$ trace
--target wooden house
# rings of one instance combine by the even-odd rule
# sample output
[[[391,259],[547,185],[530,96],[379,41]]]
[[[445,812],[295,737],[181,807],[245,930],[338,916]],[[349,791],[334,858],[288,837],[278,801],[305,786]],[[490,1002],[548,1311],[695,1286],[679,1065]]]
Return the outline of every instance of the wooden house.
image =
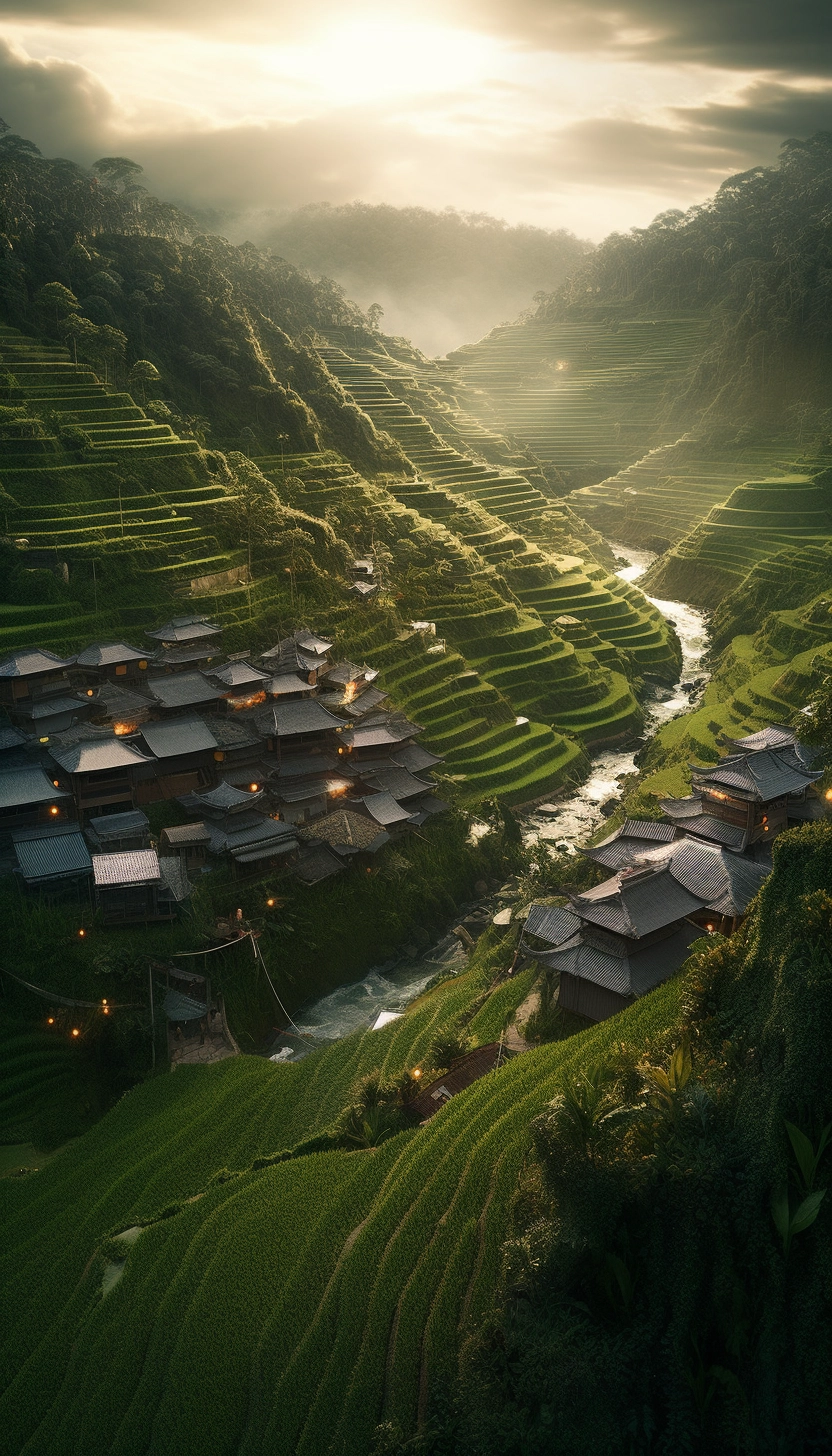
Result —
[[[156,711],[166,716],[216,708],[224,697],[225,690],[201,672],[195,671],[167,675],[148,679],[147,688],[155,700]]]
[[[105,734],[92,738],[83,738],[78,741],[50,745],[49,753],[62,777],[68,781],[75,801],[79,820],[83,823],[98,810],[134,809],[137,778],[153,771],[152,760],[132,745],[113,735]]]
[[[221,627],[201,615],[173,617],[157,629],[145,634],[168,649],[210,641],[216,643],[221,636]]]
[[[147,816],[139,809],[118,813],[112,813],[90,818],[85,829],[86,837],[95,850],[102,852],[113,852],[125,850],[150,848],[150,825]]]
[[[92,855],[95,900],[105,924],[137,923],[171,920],[177,915],[179,907],[192,890],[177,859],[160,858],[154,849],[144,849]]]
[[[12,832],[12,843],[16,860],[16,873],[27,889],[56,893],[66,891],[77,892],[82,886],[86,895],[86,885],[92,874],[92,862],[84,836],[77,824],[53,823]]]
[[[287,755],[304,754],[317,749],[336,751],[340,745],[340,736],[344,730],[344,722],[313,699],[308,701],[285,702],[260,710],[256,719],[258,727],[266,739],[268,750],[280,760]]]
[[[136,732],[142,724],[160,711],[158,701],[144,692],[120,682],[106,682],[95,687],[89,687],[85,691],[90,703],[89,714],[91,722],[110,727],[117,736],[127,736]]]
[[[325,844],[343,860],[357,859],[365,863],[370,862],[377,852],[390,842],[390,834],[375,820],[368,815],[353,808],[341,808],[330,812],[307,826],[299,826],[297,831],[301,839],[311,846]]]
[[[58,780],[50,779],[42,766],[37,763],[0,770],[0,833],[52,822],[75,818],[75,808],[71,792],[60,785]]]
[[[140,730],[140,742],[152,759],[153,772],[136,783],[136,802],[144,805],[212,786],[216,775],[215,756],[219,750],[219,743],[202,718],[192,715],[145,723]]]
[[[188,872],[200,871],[206,864],[211,843],[211,835],[203,820],[188,824],[163,828],[160,837],[160,849],[164,854],[179,857]]]
[[[707,931],[732,932],[767,876],[766,867],[718,847],[681,840],[641,852],[643,857],[597,886],[572,898],[570,908],[531,907],[521,945],[560,975],[559,1005],[594,1022],[615,1014],[673,974],[687,957],[689,945]],[[528,943],[530,938],[550,948],[540,951]]]
[[[207,675],[221,690],[225,704],[230,711],[238,711],[254,707],[266,701],[266,691],[271,677],[268,673],[252,666],[246,661],[236,660],[214,669]]]
[[[670,821],[686,836],[741,852],[770,842],[791,823],[822,815],[826,809],[813,787],[823,774],[812,768],[813,751],[804,747],[789,729],[768,729],[733,744],[740,751],[725,756],[713,767],[690,765],[692,794],[683,798],[661,800],[661,806]]]
[[[75,659],[73,675],[77,676],[82,686],[90,684],[94,686],[103,682],[118,682],[134,685],[143,681],[154,655],[123,642],[89,644]]]
[[[68,669],[74,664],[75,658],[62,658],[48,651],[34,648],[15,653],[0,662],[0,702],[14,722],[18,721],[21,713],[27,713],[28,721],[32,719],[32,704],[55,696],[72,697],[72,685],[68,676]]]
[[[500,1040],[477,1048],[454,1060],[447,1072],[422,1088],[418,1094],[407,1105],[408,1114],[416,1121],[422,1123],[430,1119],[456,1095],[490,1072],[498,1070],[513,1055]]]
[[[632,864],[641,855],[658,845],[672,843],[681,835],[676,825],[654,820],[637,820],[628,818],[615,832],[597,844],[582,850],[584,856],[613,871]]]

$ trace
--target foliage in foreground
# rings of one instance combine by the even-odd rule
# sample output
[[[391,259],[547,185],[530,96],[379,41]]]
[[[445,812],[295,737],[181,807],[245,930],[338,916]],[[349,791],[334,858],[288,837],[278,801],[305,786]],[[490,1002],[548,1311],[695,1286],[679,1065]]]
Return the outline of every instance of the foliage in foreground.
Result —
[[[538,1162],[525,1179],[516,1210],[518,1230],[505,1251],[501,1307],[467,1348],[457,1406],[437,1419],[415,1443],[423,1451],[463,1450],[481,1456],[557,1451],[564,1455],[699,1451],[734,1454],[826,1450],[832,1433],[832,1332],[829,1321],[832,1233],[826,1190],[830,1181],[828,1052],[832,1022],[832,827],[822,824],[783,835],[775,847],[775,867],[742,934],[699,951],[685,977],[680,1021],[649,1056],[621,1041],[608,1061],[580,1067],[533,1125]]]

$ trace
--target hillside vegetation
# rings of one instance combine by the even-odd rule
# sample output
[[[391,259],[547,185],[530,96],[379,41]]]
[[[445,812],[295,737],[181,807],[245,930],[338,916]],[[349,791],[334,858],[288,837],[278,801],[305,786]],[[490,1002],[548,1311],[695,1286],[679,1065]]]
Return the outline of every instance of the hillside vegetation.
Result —
[[[591,248],[566,230],[552,231],[526,225],[512,226],[489,215],[460,213],[450,208],[438,213],[418,207],[396,207],[358,202],[342,206],[315,203],[257,230],[258,243],[304,269],[337,280],[365,310],[375,304],[384,314],[386,331],[412,339],[428,354],[441,355],[464,340],[481,337],[497,318],[514,318],[540,290],[549,292],[562,282]]]

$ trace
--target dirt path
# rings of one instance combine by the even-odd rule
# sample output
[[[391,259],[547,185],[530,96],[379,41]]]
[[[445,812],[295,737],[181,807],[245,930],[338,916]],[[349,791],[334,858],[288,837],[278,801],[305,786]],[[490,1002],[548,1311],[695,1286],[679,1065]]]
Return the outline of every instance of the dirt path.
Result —
[[[520,1028],[525,1025],[539,1004],[539,989],[535,986],[518,1008],[514,1019],[506,1031],[504,1040],[507,1048],[514,1052],[523,1052],[530,1049],[531,1044],[527,1042],[521,1033]]]

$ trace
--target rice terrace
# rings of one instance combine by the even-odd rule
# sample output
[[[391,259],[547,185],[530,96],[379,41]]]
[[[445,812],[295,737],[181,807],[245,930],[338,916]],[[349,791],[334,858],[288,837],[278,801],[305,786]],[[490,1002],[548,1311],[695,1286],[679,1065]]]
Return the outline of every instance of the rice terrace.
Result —
[[[0,1200],[3,1209],[0,1452],[8,1456],[823,1456],[832,1452],[832,1097],[832,130],[829,17],[767,0],[751,18],[741,7],[570,4],[376,8],[318,0],[303,14],[244,0],[233,19],[220,6],[9,3],[0,11],[0,840]]]

